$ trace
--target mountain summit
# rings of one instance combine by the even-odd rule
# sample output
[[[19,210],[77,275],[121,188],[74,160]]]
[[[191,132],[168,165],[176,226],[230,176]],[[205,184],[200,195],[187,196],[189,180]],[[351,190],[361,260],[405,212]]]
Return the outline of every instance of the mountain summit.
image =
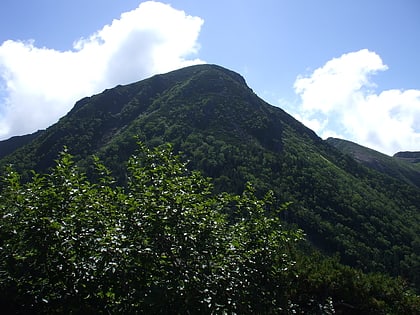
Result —
[[[99,156],[122,184],[125,180],[124,165],[140,140],[152,147],[169,141],[189,164],[190,169],[196,169],[213,178],[216,191],[241,192],[248,180],[255,185],[258,195],[273,190],[279,202],[293,202],[283,215],[285,220],[304,229],[312,244],[327,253],[340,253],[343,262],[367,271],[378,271],[402,276],[420,288],[419,269],[420,263],[419,244],[420,189],[398,177],[367,167],[320,138],[313,132],[284,111],[263,101],[247,86],[243,76],[216,65],[198,65],[155,76],[139,82],[106,90],[99,94],[79,100],[70,112],[51,127],[31,137],[23,138],[21,145],[12,146],[13,139],[0,142],[0,152],[7,146],[14,148],[0,159],[0,167],[11,164],[28,178],[32,169],[43,172],[53,165],[60,151],[66,146],[77,162],[89,174],[88,163],[92,154]]]

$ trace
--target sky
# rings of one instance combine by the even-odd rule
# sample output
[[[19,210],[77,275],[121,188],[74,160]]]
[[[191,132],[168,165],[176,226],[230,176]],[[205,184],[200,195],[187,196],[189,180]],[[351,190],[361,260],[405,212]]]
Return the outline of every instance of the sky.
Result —
[[[2,0],[0,4],[0,140],[46,128],[56,122],[72,108],[77,100],[120,84],[126,84],[193,64],[204,63],[218,64],[241,74],[255,93],[272,105],[280,107],[313,130],[324,139],[331,136],[350,140],[389,155],[402,151],[420,151],[420,1],[416,0],[212,0],[170,0],[166,1],[102,0]]]

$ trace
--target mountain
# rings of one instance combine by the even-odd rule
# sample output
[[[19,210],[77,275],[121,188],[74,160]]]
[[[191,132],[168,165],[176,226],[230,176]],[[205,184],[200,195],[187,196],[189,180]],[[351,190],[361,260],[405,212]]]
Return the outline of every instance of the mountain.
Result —
[[[392,157],[389,156],[346,140],[334,138],[329,138],[325,141],[332,145],[344,153],[349,155],[362,164],[377,171],[415,186],[420,187],[420,152],[401,152],[397,153]]]
[[[70,112],[56,123],[0,160],[0,167],[11,164],[28,179],[33,169],[44,173],[53,163],[65,145],[77,162],[88,173],[92,153],[99,156],[115,175],[120,183],[125,183],[125,162],[134,151],[139,140],[152,147],[169,141],[189,164],[190,169],[197,169],[213,179],[216,191],[242,192],[248,180],[252,183],[261,196],[270,189],[274,191],[279,203],[293,202],[283,214],[285,221],[303,228],[312,245],[326,253],[339,253],[343,263],[368,271],[377,271],[401,276],[420,289],[420,226],[420,190],[411,177],[397,176],[391,172],[383,172],[367,167],[349,155],[342,152],[328,141],[323,141],[312,131],[281,109],[270,105],[258,97],[247,85],[243,77],[236,73],[216,65],[198,65],[155,76],[139,82],[106,90],[102,93],[78,101]]]
[[[0,159],[12,153],[18,149],[19,148],[30,142],[42,133],[42,130],[38,130],[38,131],[31,134],[20,136],[16,136],[9,138],[10,139],[0,141]]]
[[[413,152],[407,151],[405,152],[400,152],[396,153],[393,157],[399,159],[412,163],[416,164],[420,163],[420,153],[419,151]]]

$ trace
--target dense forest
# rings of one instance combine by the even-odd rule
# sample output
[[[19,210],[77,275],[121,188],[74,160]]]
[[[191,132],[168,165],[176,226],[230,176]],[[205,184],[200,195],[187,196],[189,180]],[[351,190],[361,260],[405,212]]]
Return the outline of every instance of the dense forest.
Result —
[[[258,199],[251,184],[247,184],[240,195],[224,193],[214,194],[212,182],[197,172],[190,172],[180,158],[173,155],[171,145],[151,150],[140,144],[138,151],[129,160],[127,166],[127,186],[117,186],[109,170],[95,157],[93,164],[97,178],[91,183],[75,164],[71,155],[64,151],[49,174],[34,173],[31,181],[22,184],[18,173],[9,168],[3,179],[4,188],[0,200],[1,227],[0,282],[0,304],[4,313],[19,314],[67,314],[74,313],[115,314],[155,313],[164,314],[235,314],[294,314],[299,313],[322,314],[414,314],[420,308],[420,298],[410,291],[405,282],[379,274],[367,274],[340,264],[336,258],[326,258],[302,245],[304,236],[301,230],[288,228],[280,221],[280,212],[288,208],[288,203],[276,208],[273,192],[268,191],[263,199]]]
[[[29,198],[31,194],[47,205],[48,193],[42,198],[41,190],[49,191],[53,194],[61,194],[60,188],[53,185],[53,178],[58,166],[55,161],[65,146],[71,154],[79,184],[87,185],[84,189],[93,195],[80,193],[79,198],[95,209],[94,202],[114,210],[117,216],[124,216],[127,208],[118,202],[132,198],[130,168],[139,140],[151,149],[171,142],[172,151],[180,157],[189,171],[199,171],[204,178],[211,178],[211,192],[208,196],[210,205],[217,196],[229,196],[227,204],[217,209],[223,221],[222,226],[232,240],[238,231],[230,231],[238,222],[232,207],[252,184],[253,197],[262,202],[268,192],[272,192],[272,206],[264,216],[273,224],[279,224],[279,231],[304,231],[306,241],[289,242],[293,264],[288,270],[300,276],[292,285],[297,291],[284,293],[288,300],[302,308],[309,307],[311,298],[315,309],[320,305],[340,307],[341,300],[357,308],[366,310],[378,301],[378,309],[400,304],[402,292],[420,292],[420,191],[417,180],[418,165],[401,159],[397,162],[365,148],[357,147],[358,151],[379,160],[381,167],[363,162],[348,150],[349,143],[337,141],[323,141],[316,134],[279,108],[269,105],[253,93],[239,74],[214,65],[200,65],[182,69],[125,86],[119,86],[79,101],[70,112],[54,125],[35,134],[0,142],[0,167],[5,179],[0,185],[2,200],[10,205],[12,196],[18,193]],[[112,184],[108,182],[110,174],[98,174],[98,160],[92,156],[97,156],[113,175]],[[388,288],[396,293],[394,303],[387,299],[391,293],[379,296],[375,293]],[[8,179],[7,174],[15,174],[14,185]],[[66,217],[70,226],[79,224]],[[111,195],[103,195],[102,184]],[[87,226],[97,219],[86,219]],[[219,241],[229,247],[229,240]],[[89,233],[88,242],[95,242]],[[285,208],[279,213],[272,209]],[[2,234],[2,242],[9,234]],[[47,185],[42,190],[36,185]],[[89,213],[86,207],[79,211]],[[343,298],[343,289],[349,290]],[[352,300],[350,291],[357,300]]]

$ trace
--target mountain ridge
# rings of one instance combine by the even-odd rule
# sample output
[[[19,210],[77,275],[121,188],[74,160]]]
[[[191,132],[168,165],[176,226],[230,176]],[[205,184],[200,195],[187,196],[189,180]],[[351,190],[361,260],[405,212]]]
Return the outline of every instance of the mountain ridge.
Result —
[[[392,157],[350,141],[336,138],[329,138],[325,141],[334,146],[342,152],[351,156],[360,163],[372,169],[403,181],[411,185],[414,185],[420,188],[420,165],[415,165],[420,159],[420,152],[398,152]]]
[[[410,162],[411,163],[420,163],[420,151],[400,151],[402,152],[397,152],[397,153],[393,155],[393,157]]]

